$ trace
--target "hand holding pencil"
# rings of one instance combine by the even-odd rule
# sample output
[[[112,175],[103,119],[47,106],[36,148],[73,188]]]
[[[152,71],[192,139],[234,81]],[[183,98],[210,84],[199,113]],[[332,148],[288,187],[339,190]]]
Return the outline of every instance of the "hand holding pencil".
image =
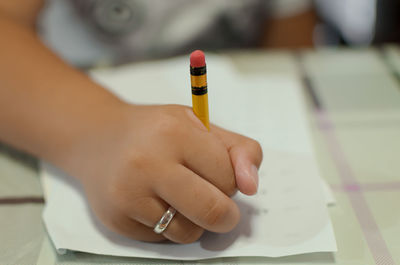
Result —
[[[0,135],[1,140],[50,162],[81,182],[92,211],[105,226],[121,234],[138,240],[155,242],[167,239],[180,243],[189,243],[198,239],[205,230],[222,233],[232,230],[240,219],[237,204],[230,198],[237,189],[246,194],[254,194],[257,189],[257,170],[262,158],[260,146],[255,141],[212,125],[207,129],[189,107],[174,105],[152,106],[134,105],[124,102],[80,72],[67,65],[41,46],[36,44],[32,36],[20,32],[24,40],[33,43],[32,49],[24,49],[16,44],[19,53],[36,60],[24,60],[21,65],[31,74],[21,76],[19,66],[5,68],[7,74],[2,75],[6,85],[2,87],[0,108],[5,115],[0,115],[0,122],[3,126]],[[46,83],[41,81],[42,73],[47,73]]]
[[[197,240],[205,230],[222,233],[232,230],[239,221],[240,215],[236,203],[230,198],[238,189],[247,194],[255,194],[257,187],[257,168],[261,161],[261,149],[255,141],[212,125],[209,132],[189,107],[175,105],[149,106],[128,105],[115,124],[94,130],[102,134],[92,133],[90,139],[83,140],[84,144],[78,153],[71,154],[67,170],[71,175],[79,177],[84,187],[92,209],[105,226],[121,234],[137,240],[155,242],[167,239],[179,243],[189,243]],[[176,215],[170,216],[170,207],[176,210]]]
[[[193,110],[188,107],[177,105],[146,106],[125,104],[112,125],[104,122],[104,128],[94,128],[93,131],[102,133],[90,133],[90,139],[82,139],[79,151],[69,157],[67,170],[71,175],[78,176],[84,186],[91,206],[98,217],[109,228],[121,234],[143,241],[161,241],[167,239],[180,243],[189,243],[198,239],[205,230],[222,233],[227,232],[234,228],[240,219],[238,207],[230,197],[239,189],[242,193],[251,195],[256,193],[258,182],[257,169],[261,163],[262,155],[261,148],[256,141],[228,131],[208,123],[207,89],[205,75],[205,60],[202,52],[197,52],[191,62],[193,102]]]

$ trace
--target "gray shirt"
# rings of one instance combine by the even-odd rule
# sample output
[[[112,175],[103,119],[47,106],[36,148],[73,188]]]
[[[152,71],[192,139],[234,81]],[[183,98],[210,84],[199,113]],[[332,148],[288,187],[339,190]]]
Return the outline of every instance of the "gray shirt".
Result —
[[[163,57],[188,52],[194,49],[209,49],[250,47],[256,45],[261,35],[268,9],[268,1],[260,0],[159,0],[52,0],[47,2],[40,21],[40,32],[44,41],[55,51],[71,63],[78,65],[91,65],[100,61],[119,63],[129,61]]]

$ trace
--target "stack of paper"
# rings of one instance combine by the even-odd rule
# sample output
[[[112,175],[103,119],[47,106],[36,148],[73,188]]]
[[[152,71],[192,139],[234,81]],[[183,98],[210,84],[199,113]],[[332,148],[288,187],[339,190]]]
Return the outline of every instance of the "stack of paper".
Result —
[[[48,164],[43,163],[43,181],[46,193],[46,207],[44,213],[44,220],[50,236],[56,248],[61,252],[65,250],[74,250],[107,255],[173,259],[200,259],[218,257],[247,256],[259,256],[274,257],[304,253],[336,251],[336,243],[326,204],[332,201],[329,190],[319,176],[313,152],[300,85],[295,77],[274,75],[251,75],[241,76],[224,57],[207,56],[209,92],[210,118],[213,123],[256,139],[261,143],[265,155],[260,171],[259,191],[257,196],[248,197],[238,193],[234,198],[240,208],[242,217],[240,223],[232,232],[224,234],[207,233],[197,242],[186,245],[167,243],[158,244],[138,242],[111,232],[101,225],[91,213],[81,187],[75,180]],[[178,104],[191,105],[191,94],[188,58],[179,58],[161,62],[140,64],[113,69],[96,71],[92,73],[93,78],[129,102],[152,104]]]

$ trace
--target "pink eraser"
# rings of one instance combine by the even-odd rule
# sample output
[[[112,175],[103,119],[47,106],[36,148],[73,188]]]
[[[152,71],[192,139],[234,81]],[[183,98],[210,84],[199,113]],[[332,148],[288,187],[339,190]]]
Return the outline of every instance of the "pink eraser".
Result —
[[[190,58],[190,66],[193,67],[202,67],[206,65],[205,60],[205,56],[203,51],[199,50],[195,50],[195,51],[191,53]]]

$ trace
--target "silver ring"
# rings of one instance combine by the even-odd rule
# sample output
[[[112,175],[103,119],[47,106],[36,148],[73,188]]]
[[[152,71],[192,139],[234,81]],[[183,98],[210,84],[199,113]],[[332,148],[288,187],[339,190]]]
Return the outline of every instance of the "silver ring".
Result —
[[[173,207],[169,207],[169,209],[165,212],[161,218],[155,226],[153,230],[155,233],[160,234],[165,231],[165,230],[171,221],[174,216],[176,212],[176,211]]]

